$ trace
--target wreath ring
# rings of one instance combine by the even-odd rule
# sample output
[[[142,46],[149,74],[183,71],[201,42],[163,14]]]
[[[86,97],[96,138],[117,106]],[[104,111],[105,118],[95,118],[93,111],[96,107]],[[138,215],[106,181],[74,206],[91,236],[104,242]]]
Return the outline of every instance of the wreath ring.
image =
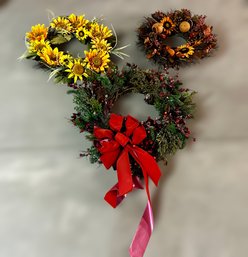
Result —
[[[71,14],[67,16],[59,16],[52,19],[48,27],[43,24],[39,24],[32,26],[31,31],[26,33],[26,39],[27,51],[22,57],[36,60],[44,68],[48,69],[51,73],[50,77],[55,76],[55,83],[76,84],[81,81],[86,81],[94,73],[102,74],[106,72],[113,64],[110,59],[110,55],[114,54],[121,58],[124,54],[116,49],[117,41],[115,31],[110,29],[102,24],[95,18],[91,21],[87,19],[82,15]],[[72,39],[77,39],[81,43],[87,47],[88,49],[83,52],[83,47],[80,56],[74,57],[68,52],[62,50]]]
[[[154,13],[144,21],[138,29],[138,43],[146,53],[146,57],[163,66],[169,68],[177,68],[183,65],[189,64],[206,57],[210,55],[217,46],[217,40],[215,35],[212,31],[212,26],[206,25],[205,20],[206,16],[198,15],[192,15],[190,11],[186,9],[165,13],[160,11]],[[184,40],[184,44],[177,46],[170,46],[167,40],[173,37],[174,35]]]
[[[97,162],[105,165],[108,170],[111,167],[116,168],[118,158],[120,151],[127,142],[131,143],[135,141],[139,147],[151,155],[156,161],[167,160],[168,155],[173,154],[179,149],[183,148],[186,142],[190,137],[190,131],[186,124],[187,120],[193,118],[193,113],[195,106],[192,99],[195,92],[189,90],[181,87],[182,83],[176,78],[170,77],[167,73],[151,70],[145,70],[133,65],[127,64],[120,72],[117,67],[108,72],[105,76],[95,76],[91,83],[85,84],[72,91],[74,94],[74,100],[76,113],[73,114],[71,120],[82,132],[88,132],[87,138],[93,142],[92,147],[83,152],[81,156],[88,156],[92,163]],[[150,117],[143,121],[139,121],[131,116],[124,117],[119,114],[113,113],[112,109],[123,95],[138,93],[144,95],[144,101],[148,104],[154,106],[158,113],[158,117],[154,119]],[[133,176],[143,177],[142,169],[131,155],[130,160],[130,167]],[[136,127],[139,127],[138,131],[135,132]],[[143,133],[143,137],[138,135]],[[125,143],[120,143],[122,139]],[[115,141],[119,143],[112,143]]]

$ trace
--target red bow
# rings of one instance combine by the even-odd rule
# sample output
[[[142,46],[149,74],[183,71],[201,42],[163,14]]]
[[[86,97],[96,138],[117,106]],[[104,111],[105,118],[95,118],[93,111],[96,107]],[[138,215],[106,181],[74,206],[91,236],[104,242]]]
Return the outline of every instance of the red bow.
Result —
[[[133,158],[140,166],[145,180],[148,197],[150,199],[148,184],[148,178],[149,176],[156,186],[161,176],[161,172],[154,158],[149,154],[138,146],[147,136],[145,128],[136,119],[129,115],[125,118],[119,115],[111,114],[110,116],[109,123],[110,129],[104,129],[96,127],[94,129],[94,135],[99,141],[99,146],[97,147],[101,155],[100,160],[108,170],[111,166],[116,165],[118,180],[118,195],[123,196],[134,189],[134,183],[130,166],[129,153]]]

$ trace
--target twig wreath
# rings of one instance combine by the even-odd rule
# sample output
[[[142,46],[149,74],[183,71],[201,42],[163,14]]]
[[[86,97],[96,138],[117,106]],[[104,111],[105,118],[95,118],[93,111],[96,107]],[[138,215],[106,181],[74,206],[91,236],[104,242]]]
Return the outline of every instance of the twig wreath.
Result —
[[[138,29],[138,44],[145,52],[147,58],[153,60],[154,62],[169,68],[173,68],[192,63],[198,60],[211,55],[213,49],[215,49],[217,45],[217,40],[215,35],[212,31],[212,26],[207,25],[205,22],[206,16],[198,15],[192,15],[190,11],[185,9],[165,13],[160,11],[154,13],[144,21]],[[169,38],[175,36],[185,39],[185,44],[177,46],[171,46],[167,43]]]
[[[92,142],[92,146],[86,150],[81,152],[81,156],[88,157],[91,163],[103,164],[107,170],[111,168],[117,175],[118,182],[106,194],[104,198],[113,208],[117,207],[129,193],[135,189],[143,189],[142,179],[147,193],[148,202],[130,247],[129,252],[131,257],[142,257],[147,246],[153,230],[153,218],[149,186],[149,179],[157,186],[161,175],[158,161],[167,161],[167,156],[173,154],[184,147],[191,134],[186,123],[188,119],[192,119],[195,107],[193,100],[195,92],[182,87],[182,83],[175,77],[171,77],[166,69],[162,71],[143,69],[133,64],[126,64],[121,70],[111,59],[111,53],[121,58],[127,55],[119,51],[126,47],[116,48],[117,42],[116,33],[102,24],[96,19],[89,21],[82,15],[78,16],[72,14],[68,16],[61,16],[52,19],[49,28],[42,24],[34,25],[26,35],[27,52],[21,57],[35,60],[44,68],[51,72],[50,77],[55,77],[55,82],[67,84],[70,88],[67,92],[73,94],[75,109],[70,121],[82,132],[86,132],[86,138]],[[189,10],[184,10],[167,13],[159,12],[154,13],[138,30],[140,43],[144,48],[148,58],[166,67],[178,67],[184,63],[192,63],[195,59],[206,57],[216,46],[216,39],[212,32],[212,27],[206,26],[203,16],[192,16]],[[123,116],[119,113],[114,113],[113,108],[122,96],[133,93],[139,93],[143,95],[146,103],[155,107],[159,116],[153,119],[148,114],[146,119],[141,121],[130,115]],[[69,42],[76,37],[81,43],[88,46],[88,50],[84,50],[84,57],[73,57],[70,53],[60,50],[61,46]],[[175,48],[166,45],[164,39],[180,32],[187,41],[186,45]]]

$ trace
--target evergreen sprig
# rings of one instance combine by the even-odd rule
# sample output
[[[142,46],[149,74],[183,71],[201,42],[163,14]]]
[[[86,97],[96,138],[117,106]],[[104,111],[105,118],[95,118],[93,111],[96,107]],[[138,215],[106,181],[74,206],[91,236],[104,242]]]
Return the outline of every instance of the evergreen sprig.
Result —
[[[94,126],[108,129],[108,120],[114,104],[124,95],[131,93],[140,93],[144,95],[144,100],[149,104],[154,106],[159,113],[159,117],[155,119],[148,117],[142,123],[147,132],[147,137],[140,147],[148,152],[158,160],[167,160],[168,155],[174,154],[178,150],[183,148],[190,136],[190,132],[185,122],[193,117],[195,106],[193,99],[195,92],[182,87],[182,83],[176,78],[171,77],[165,72],[160,72],[152,70],[145,70],[140,68],[135,65],[128,64],[120,71],[116,67],[104,75],[95,74],[89,83],[80,85],[73,91],[74,95],[75,113],[72,117],[72,123],[82,131],[88,132],[87,138],[94,143],[87,151],[87,155],[92,163],[99,161],[100,154],[96,146],[97,142],[93,134],[93,130]],[[135,165],[131,159],[132,171],[135,175],[143,176],[139,166]]]

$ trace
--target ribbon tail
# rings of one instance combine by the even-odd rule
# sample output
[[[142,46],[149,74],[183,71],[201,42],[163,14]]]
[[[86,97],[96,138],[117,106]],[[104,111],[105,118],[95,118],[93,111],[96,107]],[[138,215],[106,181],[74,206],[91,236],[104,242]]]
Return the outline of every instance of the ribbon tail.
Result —
[[[135,234],[133,240],[129,249],[129,253],[131,257],[143,257],[144,254],[151,236],[153,231],[154,225],[153,214],[151,204],[149,199],[143,215],[140,222]]]
[[[154,183],[157,186],[161,176],[161,172],[159,167],[157,163],[153,157],[148,153],[142,149],[136,146],[137,147],[129,147],[129,151],[130,153],[139,165],[142,167],[143,173],[145,172],[151,179]]]
[[[124,195],[133,190],[133,183],[132,174],[130,166],[129,155],[128,150],[125,148],[122,152],[117,161],[116,167],[117,169],[118,180],[119,186],[119,193],[120,195]]]
[[[134,189],[144,189],[144,188],[140,180],[137,176],[133,176],[133,183]]]
[[[126,196],[124,195],[120,195],[119,192],[119,183],[116,183],[105,195],[104,200],[108,203],[114,208],[115,208],[124,200]],[[133,189],[144,189],[138,177],[134,176],[133,177]]]
[[[113,208],[115,208],[124,200],[125,196],[120,196],[119,193],[119,187],[118,183],[114,185],[105,195],[104,200],[110,204]]]

